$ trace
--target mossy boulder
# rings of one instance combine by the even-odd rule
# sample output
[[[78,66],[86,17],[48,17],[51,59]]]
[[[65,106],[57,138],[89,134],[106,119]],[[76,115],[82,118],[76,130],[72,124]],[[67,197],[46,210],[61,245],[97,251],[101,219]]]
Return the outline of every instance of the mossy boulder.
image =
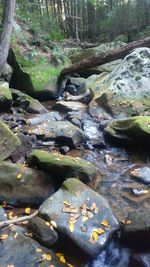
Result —
[[[0,111],[4,111],[9,109],[12,103],[12,96],[11,92],[9,88],[9,84],[6,82],[1,81],[0,84]]]
[[[1,121],[0,122],[0,160],[3,160],[9,157],[21,144],[21,142],[19,138],[12,132],[6,124]]]
[[[31,97],[26,94],[25,94],[20,91],[15,89],[11,89],[12,96],[14,101],[13,105],[16,106],[20,107],[25,110],[29,113],[33,113],[40,114],[48,113],[48,110],[37,100]]]
[[[36,98],[45,100],[53,98],[59,96],[59,92],[60,88],[58,85],[58,78],[60,73],[63,68],[69,64],[69,60],[65,58],[65,62],[58,63],[54,65],[50,62],[49,54],[44,55],[39,51],[29,51],[25,55],[18,46],[10,50],[9,57],[9,62],[11,66],[13,66],[14,70],[11,81],[10,85],[14,88],[18,89],[25,93],[29,94],[31,96]]]
[[[13,164],[6,161],[2,161],[1,163],[0,161],[0,198],[1,204],[4,200],[5,201],[10,204],[16,206],[32,206],[37,207],[52,194],[55,190],[55,186],[53,181],[50,176],[40,171],[16,164]]]
[[[45,151],[39,150],[35,150],[28,155],[28,160],[29,164],[35,166],[39,169],[46,171],[55,179],[61,181],[62,181],[68,178],[75,177],[79,178],[82,181],[86,183],[90,183],[91,182],[98,178],[100,174],[99,173],[98,169],[92,164],[84,160],[78,159],[80,158],[75,158],[68,156],[66,156],[59,154],[50,153]]]
[[[150,56],[150,48],[137,48],[131,53],[127,56],[124,59],[118,66],[115,70],[110,73],[107,77],[100,82],[95,92],[94,87],[93,90],[95,96],[93,100],[90,105],[90,112],[93,116],[98,113],[99,109],[103,109],[107,114],[111,114],[114,118],[121,114],[128,116],[139,115],[145,111],[149,110],[150,104],[150,92],[149,88],[150,80],[150,70],[149,66]]]
[[[64,182],[61,188],[40,206],[39,211],[40,216],[49,220],[54,220],[57,225],[56,232],[57,230],[59,234],[59,238],[64,235],[65,242],[69,241],[69,244],[73,243],[78,248],[93,257],[99,253],[101,249],[102,249],[106,246],[113,234],[113,233],[117,231],[119,226],[117,220],[113,214],[107,200],[102,197],[87,186],[77,179],[71,178]]]
[[[111,139],[115,141],[115,140],[119,139],[124,140],[125,144],[128,139],[134,144],[138,144],[142,145],[146,147],[149,147],[150,141],[150,116],[137,116],[129,118],[126,119],[114,120],[111,122],[109,124],[105,129],[105,133],[107,137],[107,139]]]

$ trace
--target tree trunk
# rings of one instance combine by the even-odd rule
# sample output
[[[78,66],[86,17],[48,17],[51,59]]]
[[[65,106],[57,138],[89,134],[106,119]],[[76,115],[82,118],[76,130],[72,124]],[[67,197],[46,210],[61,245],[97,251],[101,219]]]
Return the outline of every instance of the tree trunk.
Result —
[[[132,42],[121,48],[117,49],[115,49],[112,51],[104,53],[99,56],[97,56],[85,59],[80,61],[81,62],[76,63],[69,67],[62,70],[60,77],[60,78],[65,76],[63,75],[66,75],[83,70],[84,70],[95,67],[114,60],[118,59],[123,58],[134,49],[136,48],[143,47],[150,47],[150,37],[149,37],[142,40]]]
[[[4,5],[3,17],[2,24],[2,30],[0,46],[0,76],[3,68],[7,60],[9,50],[10,38],[11,35],[13,22],[15,9],[15,4],[16,0],[5,0]]]

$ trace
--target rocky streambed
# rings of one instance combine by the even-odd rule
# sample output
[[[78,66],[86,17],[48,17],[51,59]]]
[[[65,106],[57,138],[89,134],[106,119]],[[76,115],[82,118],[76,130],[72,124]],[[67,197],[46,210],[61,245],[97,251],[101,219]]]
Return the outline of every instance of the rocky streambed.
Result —
[[[75,73],[70,76],[64,77],[58,98],[41,102],[16,89],[10,89],[8,83],[2,81],[0,85],[0,179],[0,221],[16,219],[25,215],[29,216],[36,211],[36,216],[16,224],[11,223],[7,226],[0,229],[0,267],[52,266],[101,267],[150,267],[150,216],[149,212],[150,204],[150,156],[149,152],[150,140],[150,118],[149,114],[150,100],[150,48],[141,48],[135,50],[123,60],[111,63],[112,68],[108,65],[102,66],[100,74],[86,76],[86,70],[82,73]]]

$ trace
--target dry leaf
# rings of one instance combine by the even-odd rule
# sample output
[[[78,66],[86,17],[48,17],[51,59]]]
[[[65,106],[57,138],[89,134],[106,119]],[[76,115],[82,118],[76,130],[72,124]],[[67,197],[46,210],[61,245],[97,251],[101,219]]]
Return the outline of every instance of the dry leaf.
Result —
[[[81,191],[79,191],[74,194],[76,196],[80,196],[81,195]]]
[[[31,233],[26,232],[25,235],[25,236],[29,237],[33,237],[33,234]]]
[[[45,224],[48,226],[50,226],[50,222],[46,221]]]
[[[92,213],[88,211],[87,214],[87,215],[89,218],[93,218],[93,214]]]
[[[94,231],[91,236],[89,240],[89,242],[94,244],[95,243],[98,241],[98,237],[99,237],[97,233]]]
[[[4,240],[8,238],[8,234],[4,234],[0,235],[0,240]]]
[[[28,207],[25,209],[25,213],[29,215],[30,215],[31,211],[31,209],[32,208]]]
[[[63,254],[58,252],[57,254],[56,252],[56,256],[59,257],[63,256]]]
[[[74,266],[68,263],[67,262],[67,266],[71,267],[75,267]]]
[[[70,223],[69,225],[69,229],[72,234],[74,231],[74,223]]]
[[[126,220],[125,223],[127,225],[131,224],[131,220]]]
[[[13,214],[14,215],[13,211],[12,211],[8,213],[8,217],[9,219],[13,219],[14,218]]]
[[[84,222],[88,221],[89,218],[87,216],[83,216],[85,217],[82,217],[82,222]]]
[[[70,203],[66,201],[63,202],[65,206],[71,206],[71,203]]]
[[[6,208],[7,204],[7,202],[3,201],[2,206],[2,208]]]
[[[57,228],[57,225],[55,221],[50,221],[50,225],[54,228]]]
[[[16,232],[13,237],[15,238],[13,239],[17,239],[18,235],[18,233]]]
[[[47,261],[51,261],[52,258],[50,254],[46,254],[46,259]]]
[[[19,179],[23,178],[22,177],[22,173],[19,173],[16,178]]]
[[[87,228],[83,226],[81,226],[82,233],[83,232],[87,232]]]
[[[14,265],[10,264],[8,265],[6,266],[8,267],[16,267]]]
[[[105,227],[105,229],[109,230],[110,228],[108,221],[104,219],[103,221],[102,219],[101,225]]]
[[[99,235],[104,234],[106,232],[101,228],[97,228],[99,229],[95,229],[95,232]]]
[[[66,261],[64,257],[65,256],[61,256],[59,260],[61,261],[59,262],[66,263]]]
[[[36,253],[42,253],[43,252],[42,249],[38,248],[36,248]]]

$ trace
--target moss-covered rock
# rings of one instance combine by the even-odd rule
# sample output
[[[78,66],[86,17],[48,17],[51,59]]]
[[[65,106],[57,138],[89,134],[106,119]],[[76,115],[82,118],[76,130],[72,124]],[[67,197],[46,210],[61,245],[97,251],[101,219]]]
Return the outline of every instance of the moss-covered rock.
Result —
[[[73,243],[82,250],[88,254],[93,257],[100,252],[100,250],[104,248],[109,241],[113,233],[116,232],[119,226],[117,220],[113,214],[107,200],[102,197],[87,186],[77,179],[71,178],[64,182],[61,188],[40,206],[39,211],[40,216],[49,220],[54,220],[57,225],[56,231],[60,232],[59,233],[59,238],[61,238],[61,235],[65,236],[65,242],[69,238],[70,244]]]
[[[21,90],[25,93],[29,94],[29,95],[39,99],[50,99],[59,95],[58,79],[60,72],[63,68],[69,64],[69,58],[68,61],[65,57],[65,62],[58,63],[54,66],[50,61],[48,54],[44,55],[39,51],[29,51],[25,55],[17,45],[13,50],[10,50],[9,57],[9,62],[14,69],[13,75],[11,81],[11,87]]]
[[[43,172],[39,171],[17,164],[13,164],[6,161],[2,161],[4,162],[0,162],[0,202],[6,201],[8,203],[15,206],[32,206],[36,207],[38,206],[51,195],[55,191],[55,187],[54,182],[53,182],[51,177]]]
[[[0,122],[0,160],[3,160],[7,158],[21,145],[21,141],[20,140],[8,127],[8,126],[1,121]]]
[[[4,111],[9,109],[12,103],[12,96],[11,92],[9,88],[9,84],[6,82],[2,82],[4,81],[0,82],[0,111]]]
[[[11,91],[13,98],[14,102],[13,105],[18,106],[22,108],[28,112],[28,113],[32,113],[41,114],[48,113],[48,110],[37,100],[31,97],[26,94],[25,94],[20,91],[15,89],[11,89]]]
[[[126,118],[128,119],[113,120],[105,129],[105,134],[110,138],[113,140],[120,139],[124,140],[125,144],[127,139],[128,139],[135,144],[140,144],[146,147],[149,147],[150,143],[150,116],[135,116],[137,117]]]
[[[149,88],[150,80],[150,70],[149,66],[150,54],[150,48],[137,48],[124,59],[114,71],[109,74],[106,78],[99,83],[98,88],[95,93],[94,87],[93,90],[94,94],[96,95],[91,103],[90,107],[90,111],[91,115],[98,113],[98,109],[104,108],[105,112],[113,115],[114,117],[119,115],[120,113],[127,116],[139,115],[145,111],[149,110],[150,104],[150,92]],[[99,91],[97,95],[98,89]]]
[[[48,172],[51,176],[60,181],[62,181],[68,178],[75,177],[79,178],[81,180],[86,183],[92,182],[94,180],[99,177],[99,172],[97,168],[92,164],[84,160],[78,159],[80,158],[75,158],[58,154],[49,153],[45,151],[37,150],[32,151],[28,156],[28,161],[30,165],[38,166],[37,167],[37,168]]]

